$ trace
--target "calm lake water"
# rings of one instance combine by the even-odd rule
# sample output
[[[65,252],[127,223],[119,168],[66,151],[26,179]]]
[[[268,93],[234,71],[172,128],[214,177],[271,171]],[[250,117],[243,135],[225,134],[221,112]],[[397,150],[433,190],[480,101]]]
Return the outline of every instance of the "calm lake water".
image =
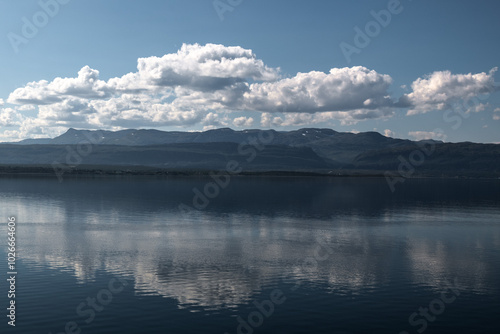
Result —
[[[396,186],[396,193],[391,193],[384,179],[358,178],[269,178],[233,177],[215,198],[195,201],[204,210],[180,211],[179,205],[193,206],[194,189],[203,190],[209,178],[67,178],[60,184],[55,177],[1,177],[0,182],[0,216],[3,222],[1,227],[0,274],[7,277],[7,223],[9,215],[17,218],[16,328],[7,325],[8,285],[4,278],[0,284],[2,312],[1,333],[263,333],[498,333],[500,308],[500,180],[463,180],[415,179]]]

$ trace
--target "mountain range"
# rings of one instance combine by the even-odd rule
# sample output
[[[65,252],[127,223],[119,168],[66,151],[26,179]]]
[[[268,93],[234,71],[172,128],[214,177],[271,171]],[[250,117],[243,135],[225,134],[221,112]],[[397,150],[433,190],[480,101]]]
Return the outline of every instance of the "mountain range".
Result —
[[[350,133],[339,132],[329,129],[307,128],[293,131],[255,130],[237,131],[227,128],[200,132],[189,132],[149,130],[94,131],[69,129],[66,133],[51,139],[28,139],[20,142],[0,144],[0,165],[49,165],[57,164],[74,168],[86,166],[127,166],[131,168],[146,167],[162,169],[223,170],[229,161],[235,161],[243,171],[277,171],[349,174],[361,172],[371,174],[383,174],[387,172],[407,177],[415,175],[446,176],[481,176],[500,177],[500,144],[448,143],[433,140],[415,141],[386,137],[376,132]]]

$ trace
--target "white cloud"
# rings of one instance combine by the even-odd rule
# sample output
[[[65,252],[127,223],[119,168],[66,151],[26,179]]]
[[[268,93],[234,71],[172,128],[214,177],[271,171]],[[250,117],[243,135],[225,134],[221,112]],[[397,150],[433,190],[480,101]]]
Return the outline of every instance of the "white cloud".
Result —
[[[206,125],[218,125],[220,124],[219,119],[219,115],[215,113],[210,113],[206,115],[203,120],[202,123]]]
[[[377,110],[358,110],[338,112],[327,112],[305,113],[278,113],[278,114],[266,112],[261,115],[261,126],[264,127],[292,126],[310,126],[322,123],[330,123],[334,121],[339,121],[343,126],[355,124],[361,120],[376,118],[381,118],[390,117],[393,113],[392,109],[388,108]]]
[[[235,118],[233,121],[233,124],[237,127],[250,127],[253,125],[254,119],[250,117],[246,117],[242,116],[242,117]]]
[[[20,133],[18,130],[6,130],[2,132],[0,132],[0,141],[5,142],[12,142],[21,140]]]
[[[396,134],[392,130],[388,129],[385,129],[384,132],[384,136],[389,137],[390,137],[394,138]]]
[[[493,112],[494,112],[493,116],[493,120],[500,120],[500,114],[496,114],[499,113],[500,113],[500,108],[495,108]]]
[[[168,54],[160,57],[139,58],[138,63],[138,74],[147,81],[158,86],[186,86],[202,90],[216,90],[231,85],[235,82],[248,79],[268,81],[278,79],[279,69],[273,69],[264,65],[263,61],[256,58],[252,51],[238,46],[228,47],[222,45],[210,44],[203,46],[196,44],[192,45],[184,44],[176,54]]]
[[[265,112],[261,114],[261,118],[260,125],[265,128],[276,127],[280,126],[283,122],[283,119],[270,113]]]
[[[6,127],[11,126],[19,126],[21,125],[24,118],[21,114],[14,109],[12,108],[0,108],[0,126]]]
[[[24,111],[35,110],[36,108],[36,106],[35,105],[27,104],[25,105],[17,106],[16,109],[20,111]]]
[[[210,112],[203,118],[201,122],[204,126],[204,130],[212,129],[220,127],[228,127],[229,125],[229,119],[226,115],[222,115],[212,112]]]
[[[239,105],[244,92],[249,90],[248,80],[263,81],[279,79],[279,69],[268,67],[249,50],[238,46],[233,47],[211,44],[203,46],[197,44],[191,45],[184,44],[178,52],[159,57],[138,58],[138,71],[105,81],[99,79],[99,71],[86,66],[81,69],[76,78],[57,78],[51,81],[43,80],[29,83],[25,86],[17,89],[9,95],[8,102],[17,105],[17,110],[30,110],[37,106],[39,123],[50,127],[62,125],[84,128],[138,127],[143,126],[186,126],[203,123],[205,116],[211,112],[224,112]]]
[[[15,104],[24,104],[47,105],[60,102],[67,98],[104,98],[110,95],[106,82],[98,79],[99,75],[99,71],[91,69],[89,66],[84,66],[78,73],[77,78],[57,78],[50,82],[43,80],[36,82],[30,82],[25,87],[19,88],[10,94],[7,102]]]
[[[98,70],[85,66],[73,77],[31,82],[13,91],[8,97],[7,102],[14,105],[11,112],[4,111],[0,123],[18,126],[19,135],[31,137],[56,133],[67,127],[112,129],[169,126],[183,127],[194,126],[209,128],[225,126],[250,127],[258,120],[243,114],[250,112],[260,112],[260,126],[265,127],[294,126],[307,126],[321,123],[329,125],[337,124],[351,125],[364,120],[392,117],[397,109],[411,107],[409,114],[421,113],[438,108],[443,108],[458,99],[471,97],[492,91],[494,68],[488,73],[453,75],[449,72],[436,72],[423,79],[417,79],[412,85],[412,92],[403,96],[397,104],[390,96],[391,77],[360,66],[348,68],[333,68],[327,73],[315,71],[300,73],[288,78],[280,78],[280,68],[267,67],[251,50],[237,46],[185,44],[177,52],[158,57],[139,58],[136,71],[106,80],[100,79]],[[478,104],[473,111],[477,112],[484,109],[486,105]],[[0,98],[0,105],[5,102]]]
[[[234,47],[228,47],[221,45],[209,44],[202,46],[198,44],[190,45],[184,44],[178,52],[158,57],[138,58],[138,72],[130,73],[118,78],[112,78],[107,81],[99,80],[99,71],[86,66],[79,71],[77,78],[57,78],[50,82],[46,80],[28,83],[25,87],[19,88],[10,94],[8,102],[16,104],[28,104],[45,105],[59,102],[68,97],[74,98],[105,99],[114,94],[144,92],[168,94],[168,88],[183,87],[198,91],[215,91],[227,88],[250,79],[263,81],[279,79],[279,69],[270,68],[264,65],[263,61],[256,58],[252,51],[238,46]]]
[[[17,130],[8,131],[4,131],[4,137],[7,132],[12,140],[19,140],[29,138],[46,138],[50,137],[52,138],[59,135],[63,133],[68,129],[64,126],[59,126],[51,124],[44,120],[36,118],[30,118],[24,117],[22,122]]]
[[[488,106],[488,104],[478,103],[478,104],[474,106],[467,109],[466,113],[472,113],[472,112],[476,113],[484,111]]]
[[[411,137],[416,140],[428,140],[430,139],[444,141],[448,138],[447,137],[442,131],[434,130],[436,131],[429,131],[431,132],[423,131],[413,131],[408,133],[410,137]]]
[[[392,81],[390,76],[381,74],[360,66],[349,68],[334,68],[328,73],[314,71],[306,73],[298,73],[295,77],[283,79],[275,82],[257,83],[251,84],[248,92],[244,93],[244,100],[246,109],[267,112],[302,112],[312,113],[316,112],[337,111],[374,110],[379,108],[391,106],[393,102],[388,95],[388,89]]]
[[[435,109],[442,110],[450,107],[451,104],[459,100],[467,100],[479,95],[484,94],[491,93],[496,90],[494,79],[494,74],[497,70],[496,66],[487,73],[467,74],[453,74],[449,71],[437,71],[423,78],[419,78],[412,83],[412,92],[403,96],[400,100],[400,107],[411,107],[407,114],[410,115],[425,113]]]

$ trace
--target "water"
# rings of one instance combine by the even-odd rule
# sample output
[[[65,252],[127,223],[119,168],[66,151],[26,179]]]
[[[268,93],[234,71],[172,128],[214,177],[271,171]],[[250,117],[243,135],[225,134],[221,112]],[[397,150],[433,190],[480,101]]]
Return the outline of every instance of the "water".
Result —
[[[61,184],[54,178],[32,177],[2,177],[0,181],[0,212],[2,240],[7,238],[7,218],[14,215],[17,220],[16,328],[7,325],[8,287],[5,278],[0,284],[3,323],[1,333],[369,333],[497,333],[500,328],[497,319],[500,308],[500,180],[408,180],[391,193],[384,179],[356,178],[267,178],[233,177],[229,185],[213,198],[206,198],[204,211],[180,212],[179,205],[193,206],[194,188],[202,191],[210,178],[67,178]],[[2,242],[0,272],[4,278],[7,273],[6,244]]]

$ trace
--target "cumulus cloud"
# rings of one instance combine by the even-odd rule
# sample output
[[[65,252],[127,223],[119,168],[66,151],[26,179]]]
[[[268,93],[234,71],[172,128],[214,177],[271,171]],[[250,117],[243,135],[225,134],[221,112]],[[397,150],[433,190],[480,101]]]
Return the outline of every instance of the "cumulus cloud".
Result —
[[[334,68],[328,73],[314,71],[307,73],[298,73],[295,77],[283,79],[275,82],[258,83],[250,84],[249,91],[244,94],[246,108],[266,112],[305,112],[309,113],[331,111],[374,110],[378,108],[391,106],[393,102],[388,95],[388,89],[392,81],[391,77],[363,67],[358,66],[350,68]]]
[[[243,117],[238,117],[233,120],[233,124],[237,127],[250,127],[253,125],[254,119],[251,117],[247,117],[241,116]]]
[[[395,132],[394,132],[389,129],[385,129],[383,134],[385,135],[383,136],[389,137],[393,137],[391,138],[395,137]]]
[[[494,81],[494,75],[498,68],[495,67],[487,73],[484,72],[475,74],[453,74],[449,71],[437,71],[423,78],[419,78],[412,83],[412,92],[403,96],[398,103],[402,107],[411,107],[407,114],[412,115],[426,113],[432,110],[443,110],[449,108],[451,104],[455,103],[460,100],[467,100],[482,94],[493,93],[497,88]]]
[[[138,74],[144,81],[157,86],[187,86],[191,88],[202,90],[217,90],[232,85],[236,82],[245,80],[249,78],[255,80],[277,80],[279,69],[273,69],[264,65],[263,61],[256,58],[252,51],[238,46],[228,47],[222,45],[210,44],[203,46],[198,44],[190,45],[184,44],[176,54],[167,54],[160,58],[156,57],[140,58],[138,62]]]
[[[20,118],[21,120],[13,125],[18,125],[17,129],[11,130],[4,130],[3,133],[0,133],[0,138],[4,141],[16,141],[28,138],[41,138],[54,137],[64,132],[68,127],[61,127],[50,124],[43,120],[37,118],[33,118],[25,117],[21,115]],[[10,125],[13,126],[12,122]]]
[[[500,108],[496,108],[494,109],[493,120],[500,120]]]
[[[43,80],[29,83],[23,87],[17,89],[9,95],[8,102],[17,105],[17,110],[29,110],[38,107],[38,118],[46,124],[91,128],[158,126],[187,126],[204,122],[204,117],[211,112],[217,112],[230,108],[234,110],[240,103],[244,92],[248,91],[249,81],[266,81],[279,79],[279,68],[270,68],[251,51],[238,46],[230,47],[213,44],[202,45],[196,44],[190,45],[184,44],[178,52],[158,57],[138,58],[137,71],[104,81],[99,78],[99,71],[86,66],[82,68],[74,78],[56,78],[51,81]]]
[[[137,67],[138,71],[134,73],[129,73],[117,78],[112,78],[107,81],[99,80],[99,71],[86,66],[79,71],[77,78],[57,78],[50,82],[46,80],[28,83],[25,87],[19,88],[10,94],[8,102],[16,104],[27,104],[46,105],[60,102],[67,97],[74,98],[105,99],[114,94],[128,93],[153,92],[161,91],[164,95],[169,93],[161,88],[171,88],[182,87],[202,91],[216,91],[244,82],[249,79],[263,81],[279,79],[279,69],[270,68],[264,65],[263,61],[256,58],[252,51],[238,47],[227,47],[222,45],[210,44],[203,46],[198,44],[190,45],[184,44],[178,52],[158,57],[139,58]]]
[[[84,66],[78,73],[77,78],[57,78],[50,82],[43,80],[36,82],[30,82],[24,87],[17,89],[9,95],[8,102],[15,104],[42,105],[48,105],[60,102],[67,98],[104,98],[109,95],[106,82],[98,79],[99,75],[99,71],[91,69],[89,66]]]
[[[0,111],[0,126],[8,127],[9,126],[19,126],[21,125],[24,118],[20,113],[15,110],[11,108],[1,108]]]
[[[35,110],[37,106],[29,104],[25,104],[25,105],[18,106],[15,108],[19,111],[22,111]]]
[[[51,81],[43,80],[30,83],[12,92],[8,98],[8,102],[17,105],[17,111],[38,108],[37,124],[48,126],[61,126],[85,128],[99,128],[155,126],[188,126],[198,124],[208,127],[227,126],[231,124],[238,127],[251,126],[254,118],[236,118],[231,121],[213,115],[235,111],[255,111],[262,112],[261,124],[267,126],[312,124],[337,120],[344,124],[350,124],[366,119],[391,116],[393,101],[389,98],[388,89],[392,81],[391,77],[363,67],[331,69],[329,73],[318,72],[300,73],[291,78],[280,79],[279,68],[270,68],[251,51],[238,46],[232,47],[213,44],[202,45],[197,44],[189,45],[185,44],[177,52],[158,57],[138,58],[137,71],[107,80],[100,79],[98,70],[85,65],[74,78],[56,78]],[[265,113],[283,112],[283,116],[275,115],[269,118]]]
[[[214,112],[210,112],[201,120],[201,124],[204,125],[203,130],[208,130],[223,127],[228,127],[229,125],[230,120],[228,116],[226,115],[222,115]]]
[[[447,137],[442,131],[436,130],[434,131],[413,131],[408,133],[410,137],[411,137],[416,140],[428,140],[430,139],[444,141],[448,138]]]
[[[370,111],[364,110],[358,110],[339,112],[327,112],[305,113],[280,113],[278,117],[277,114],[266,112],[262,113],[260,122],[262,127],[297,126],[310,126],[322,123],[328,123],[334,121],[339,121],[344,126],[355,124],[361,120],[364,120],[372,118],[383,118],[392,116],[393,112],[390,108]]]
[[[476,113],[484,111],[489,106],[488,104],[478,103],[478,104],[471,107],[467,109],[466,113],[472,113],[472,112]]]
[[[417,79],[412,85],[412,91],[395,102],[390,95],[391,77],[361,66],[340,68],[333,68],[327,73],[316,71],[301,73],[285,78],[280,75],[280,69],[269,67],[250,50],[239,46],[184,44],[177,52],[158,57],[138,58],[136,71],[105,80],[101,78],[98,70],[85,66],[80,69],[75,77],[58,77],[50,81],[44,80],[31,82],[13,91],[5,101],[13,107],[2,111],[1,124],[19,125],[18,134],[30,137],[52,134],[70,127],[112,129],[169,126],[184,127],[199,126],[205,129],[224,126],[251,127],[259,118],[248,117],[245,112],[260,113],[260,127],[307,126],[321,123],[349,125],[368,119],[390,118],[400,108],[410,108],[409,114],[422,113],[445,107],[459,99],[466,99],[492,91],[495,68],[488,73],[470,74],[452,74],[446,71],[434,73],[424,78]],[[486,105],[476,103],[473,112],[482,111]]]
[[[261,114],[261,119],[260,123],[261,127],[267,128],[280,126],[283,122],[283,120],[281,117],[275,116],[273,114],[266,112],[265,112]]]

